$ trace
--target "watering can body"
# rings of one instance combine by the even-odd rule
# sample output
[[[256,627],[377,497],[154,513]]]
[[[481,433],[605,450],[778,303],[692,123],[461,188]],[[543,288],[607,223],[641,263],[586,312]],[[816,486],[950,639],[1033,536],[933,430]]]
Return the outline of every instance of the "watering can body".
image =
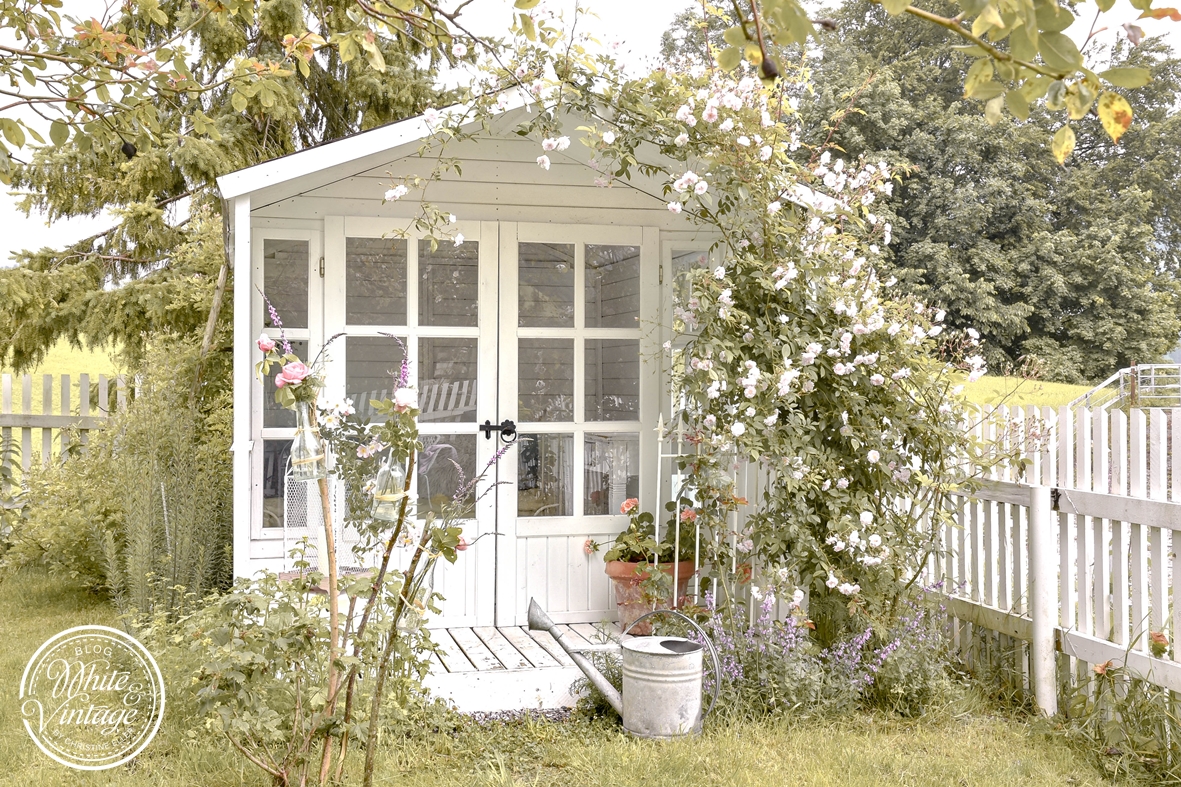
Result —
[[[634,736],[653,739],[667,739],[700,733],[703,719],[716,701],[716,687],[709,709],[702,711],[703,663],[704,650],[701,643],[678,637],[634,637],[618,645],[577,646],[569,643],[547,615],[531,600],[528,613],[529,628],[549,632],[591,682],[622,717],[624,729]],[[622,650],[622,696],[582,653],[601,650]],[[718,659],[710,645],[715,672],[719,671]],[[696,624],[689,621],[700,632],[707,645],[709,640]],[[660,611],[682,617],[678,612]]]
[[[622,644],[622,717],[624,729],[632,735],[643,738],[666,739],[701,733],[702,720],[703,647],[699,644],[686,639],[667,637],[637,637]]]

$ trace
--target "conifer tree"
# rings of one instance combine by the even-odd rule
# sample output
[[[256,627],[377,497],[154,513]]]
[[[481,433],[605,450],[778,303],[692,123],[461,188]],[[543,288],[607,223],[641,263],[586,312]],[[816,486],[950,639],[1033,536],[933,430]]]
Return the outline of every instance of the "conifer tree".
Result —
[[[137,49],[159,54],[185,33],[193,39],[183,66],[197,88],[187,91],[157,85],[142,96],[152,109],[106,94],[108,104],[89,93],[92,102],[63,133],[55,119],[56,144],[34,147],[27,163],[13,157],[8,174],[26,209],[43,211],[51,221],[61,217],[105,214],[111,218],[111,229],[65,248],[46,248],[17,255],[17,266],[0,272],[0,356],[19,369],[35,364],[59,337],[95,345],[115,343],[132,363],[143,357],[146,339],[163,330],[225,343],[228,309],[222,307],[219,336],[204,336],[215,290],[226,278],[221,208],[214,181],[221,174],[415,114],[442,99],[433,83],[439,50],[424,47],[415,35],[395,35],[389,26],[361,24],[346,2],[337,7],[300,0],[279,0],[237,6],[234,13],[210,13],[205,5],[186,1],[126,7],[120,22],[107,28],[137,31]],[[235,78],[245,63],[256,75]]]

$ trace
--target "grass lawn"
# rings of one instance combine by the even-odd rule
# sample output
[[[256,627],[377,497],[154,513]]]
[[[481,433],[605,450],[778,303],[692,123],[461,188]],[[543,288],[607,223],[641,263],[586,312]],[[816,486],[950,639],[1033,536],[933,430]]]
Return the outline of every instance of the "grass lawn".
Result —
[[[994,405],[998,404],[1047,406],[1057,408],[1090,391],[1093,386],[1046,382],[1012,377],[986,376],[973,383],[966,383],[964,393],[970,402],[983,405]]]
[[[639,741],[627,737],[606,721],[551,722],[532,720],[482,725],[465,719],[451,732],[419,732],[411,739],[389,742],[379,762],[378,785],[561,785],[676,785],[929,785],[939,787],[962,785],[1098,785],[1108,783],[1085,756],[1036,727],[988,710],[981,701],[967,698],[913,722],[872,714],[857,714],[841,722],[746,722],[709,724],[703,737],[672,742]],[[169,709],[159,736],[133,764],[113,771],[94,773],[72,772],[43,756],[24,732],[16,699],[25,662],[45,639],[68,627],[85,623],[113,624],[115,616],[108,604],[34,570],[0,582],[0,779],[0,783],[32,787],[56,785],[177,786],[267,785],[262,775],[185,714],[184,676],[170,675]],[[360,774],[359,761],[350,764],[350,773]]]

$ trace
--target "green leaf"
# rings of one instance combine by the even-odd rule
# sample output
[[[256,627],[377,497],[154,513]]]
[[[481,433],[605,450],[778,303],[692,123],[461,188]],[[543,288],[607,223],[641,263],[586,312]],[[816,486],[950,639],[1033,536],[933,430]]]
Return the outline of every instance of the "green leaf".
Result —
[[[1115,0],[1097,0],[1097,4],[1101,12],[1105,13],[1111,10],[1115,3]]]
[[[735,47],[726,47],[718,56],[717,61],[720,68],[726,71],[731,71],[738,66],[742,59],[741,51]]]
[[[1060,80],[1056,80],[1050,84],[1046,94],[1046,108],[1052,111],[1059,111],[1065,107],[1066,99],[1066,86],[1064,82]]]
[[[982,8],[972,26],[972,34],[978,37],[983,35],[993,28],[1004,28],[1004,22],[994,5],[990,3]]]
[[[1083,63],[1081,55],[1075,43],[1068,37],[1060,32],[1045,32],[1039,38],[1039,50],[1046,65],[1055,70],[1070,73],[1080,67]]]
[[[1010,43],[1010,52],[1014,58],[1028,62],[1033,61],[1037,53],[1037,44],[1031,37],[1032,30],[1025,25],[1021,25],[1012,31],[1009,39]]]
[[[244,111],[247,107],[248,101],[247,97],[240,91],[236,91],[231,98],[231,104],[234,110],[240,112]]]
[[[33,72],[29,67],[25,66],[23,69],[22,73],[25,80],[30,86],[36,86],[36,78]]]
[[[514,7],[521,10],[530,10],[537,6],[540,2],[540,0],[516,0]]]
[[[1054,81],[1043,75],[1037,75],[1025,81],[1021,89],[1022,96],[1029,102],[1035,101],[1045,96],[1049,88]]]
[[[732,46],[743,48],[747,41],[745,33],[741,25],[737,25],[727,29],[723,35],[724,41]]]
[[[372,68],[380,73],[386,72],[386,63],[383,54],[375,45],[373,48],[366,47],[366,58]]]
[[[1099,76],[1114,86],[1130,89],[1141,87],[1151,81],[1151,72],[1147,68],[1125,67],[1115,67],[1100,73]]]
[[[1018,119],[1022,121],[1028,120],[1030,113],[1030,109],[1029,104],[1021,90],[1009,90],[1005,95],[1005,103],[1011,114]]]
[[[49,134],[51,142],[56,146],[59,147],[69,140],[70,132],[69,126],[60,121],[54,121],[50,127]]]
[[[1097,95],[1097,91],[1092,90],[1085,82],[1081,81],[1069,87],[1066,94],[1065,102],[1071,120],[1079,120],[1086,116]]]
[[[895,16],[903,12],[912,4],[910,0],[882,0],[882,6],[890,16]]]
[[[965,79],[964,92],[964,97],[973,97],[978,86],[984,83],[991,81],[994,73],[994,66],[991,57],[984,57],[975,61],[969,69]]]
[[[5,137],[14,147],[19,148],[23,147],[25,140],[25,135],[23,130],[17,122],[8,118],[0,118],[0,129]]]
[[[971,97],[972,98],[986,101],[1001,95],[1005,92],[1005,87],[999,83],[994,81],[990,81],[976,86]]]
[[[1069,10],[1055,2],[1040,2],[1036,8],[1036,18],[1038,27],[1043,33],[1054,32],[1060,32],[1066,29],[1075,21],[1075,17]]]
[[[1005,98],[1001,96],[997,96],[986,102],[985,109],[985,118],[987,123],[991,126],[995,126],[1003,117],[1003,110]]]
[[[519,18],[523,34],[530,41],[537,41],[537,33],[533,18],[525,14],[519,14]]]
[[[1076,143],[1076,137],[1071,127],[1067,124],[1062,126],[1055,134],[1052,139],[1051,151],[1058,163],[1063,164],[1073,151]]]

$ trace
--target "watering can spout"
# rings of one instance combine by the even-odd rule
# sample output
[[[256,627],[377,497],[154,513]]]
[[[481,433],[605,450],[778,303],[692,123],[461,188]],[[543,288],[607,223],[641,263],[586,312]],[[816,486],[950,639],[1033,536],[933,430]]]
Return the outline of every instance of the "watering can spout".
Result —
[[[532,630],[551,631],[554,625],[553,621],[549,617],[531,597],[528,609],[527,616],[528,628]]]
[[[598,671],[590,661],[578,650],[572,647],[565,639],[561,631],[555,628],[555,624],[533,599],[530,599],[527,616],[529,630],[549,632],[562,649],[568,654],[573,662],[586,676],[592,685],[602,693],[609,703],[618,713],[623,714],[623,705],[621,695],[604,675]]]

